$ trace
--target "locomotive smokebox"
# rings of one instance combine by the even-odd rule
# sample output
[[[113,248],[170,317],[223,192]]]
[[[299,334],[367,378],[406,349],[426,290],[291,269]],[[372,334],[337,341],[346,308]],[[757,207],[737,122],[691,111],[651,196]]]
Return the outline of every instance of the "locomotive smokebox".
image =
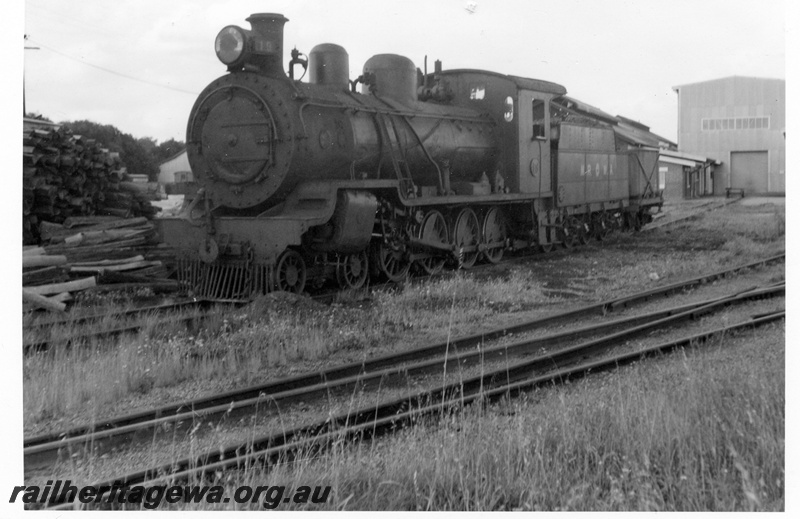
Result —
[[[411,60],[403,56],[392,54],[381,54],[371,57],[365,64],[363,70],[364,74],[372,74],[376,77],[373,87],[365,83],[362,87],[362,94],[373,93],[378,96],[390,98],[400,102],[417,101],[417,77],[415,65]]]
[[[349,85],[349,56],[343,47],[335,44],[326,43],[317,45],[313,48],[309,54],[309,81],[313,84],[348,87]]]
[[[271,75],[285,75],[282,64],[283,54],[283,40],[284,24],[289,20],[281,14],[273,13],[255,13],[246,19],[251,25],[254,38],[252,52],[255,59],[253,61],[259,65],[264,73]]]

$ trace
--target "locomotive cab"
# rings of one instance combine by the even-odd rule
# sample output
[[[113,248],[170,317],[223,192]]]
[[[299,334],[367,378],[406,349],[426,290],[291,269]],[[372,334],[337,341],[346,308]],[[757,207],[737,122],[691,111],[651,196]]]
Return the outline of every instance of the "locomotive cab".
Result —
[[[552,195],[552,181],[550,163],[551,122],[549,106],[552,98],[566,94],[564,86],[549,82],[499,74],[486,71],[456,69],[442,72],[440,76],[446,80],[450,88],[455,92],[454,102],[479,111],[489,113],[495,120],[500,133],[499,143],[501,159],[495,177],[489,180],[502,182],[508,193],[519,193],[546,197]]]

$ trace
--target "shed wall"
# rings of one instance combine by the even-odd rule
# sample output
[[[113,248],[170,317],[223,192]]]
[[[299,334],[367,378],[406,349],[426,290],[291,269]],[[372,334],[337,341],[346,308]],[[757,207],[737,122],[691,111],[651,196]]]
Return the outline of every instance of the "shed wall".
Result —
[[[171,159],[161,164],[159,167],[158,181],[163,184],[170,184],[178,182],[192,182],[193,178],[188,159],[188,155],[186,151],[183,152]]]
[[[684,179],[683,166],[664,162],[659,162],[659,180],[660,188],[662,185],[661,181],[663,180],[663,195],[665,199],[673,200],[682,199],[684,196]]]
[[[724,195],[726,187],[746,187],[731,184],[735,181],[731,174],[732,153],[766,151],[768,156],[765,182],[748,182],[752,186],[764,185],[767,192],[785,192],[785,139],[783,133],[786,125],[785,106],[785,81],[777,79],[733,77],[678,87],[679,95],[679,148],[682,152],[699,154],[721,161],[721,165],[714,169],[714,194]],[[711,128],[711,121],[728,118],[727,124],[739,125],[738,118],[769,118],[769,128],[751,127],[751,123],[742,128]],[[704,119],[709,121],[705,130],[703,124]]]

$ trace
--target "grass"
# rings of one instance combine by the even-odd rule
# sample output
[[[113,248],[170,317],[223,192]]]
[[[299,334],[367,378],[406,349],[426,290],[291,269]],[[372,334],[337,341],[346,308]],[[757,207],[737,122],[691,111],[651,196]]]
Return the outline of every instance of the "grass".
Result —
[[[783,510],[785,489],[784,452],[783,331],[774,325],[765,339],[750,332],[723,338],[710,348],[682,353],[570,385],[537,391],[520,400],[495,406],[473,408],[372,444],[338,445],[329,455],[263,471],[256,469],[233,475],[227,492],[242,484],[281,485],[291,488],[303,485],[332,485],[332,498],[324,509],[389,510]],[[762,354],[754,357],[746,353],[754,340]]]
[[[182,330],[179,325],[156,326],[154,316],[138,335],[124,337],[116,346],[109,346],[100,339],[90,346],[72,348],[54,347],[53,351],[24,357],[24,403],[26,424],[48,421],[75,413],[92,415],[127,397],[142,397],[155,389],[176,386],[187,382],[215,380],[238,386],[264,381],[266,372],[286,376],[300,362],[317,363],[332,359],[341,364],[345,354],[361,359],[371,349],[404,340],[411,333],[442,335],[443,330],[460,329],[474,324],[491,314],[514,312],[546,300],[536,285],[516,275],[483,283],[457,273],[428,283],[407,285],[399,291],[374,292],[370,305],[322,305],[290,294],[274,293],[258,299],[243,309],[222,312],[204,319],[203,329],[192,335]],[[79,327],[66,325],[59,335],[66,338]],[[116,321],[111,317],[100,326],[112,327]]]
[[[504,312],[517,312],[538,305],[544,305],[550,302],[542,289],[541,283],[526,276],[523,271],[516,270],[504,278],[496,278],[485,281],[480,281],[464,275],[459,271],[445,277],[418,284],[407,285],[398,293],[383,292],[376,294],[376,316],[379,326],[392,328],[434,330],[447,326],[462,329],[469,323],[482,320],[488,315]]]
[[[672,229],[666,228],[663,232],[669,237],[668,245],[677,250],[693,250],[724,251],[719,260],[724,261],[743,254],[742,253],[770,255],[785,248],[785,206],[748,206],[734,203],[724,209],[705,213],[702,218],[678,225]]]
[[[597,295],[604,299],[622,291],[655,283],[662,283],[695,276],[702,272],[718,270],[777,254],[785,250],[785,207],[772,205],[754,206],[732,204],[723,209],[704,213],[698,218],[663,228],[636,234],[619,234],[603,245],[603,260],[593,269],[603,282],[592,287]],[[571,257],[568,261],[580,261]]]

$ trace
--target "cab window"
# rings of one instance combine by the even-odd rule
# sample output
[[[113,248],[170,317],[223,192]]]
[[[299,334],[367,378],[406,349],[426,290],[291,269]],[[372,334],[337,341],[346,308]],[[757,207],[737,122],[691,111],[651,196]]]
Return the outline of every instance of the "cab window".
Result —
[[[504,103],[504,120],[507,122],[511,122],[514,118],[514,105],[513,100],[511,96],[507,96]]]
[[[545,102],[546,101],[534,98],[532,102],[532,137],[535,139],[545,139]]]

